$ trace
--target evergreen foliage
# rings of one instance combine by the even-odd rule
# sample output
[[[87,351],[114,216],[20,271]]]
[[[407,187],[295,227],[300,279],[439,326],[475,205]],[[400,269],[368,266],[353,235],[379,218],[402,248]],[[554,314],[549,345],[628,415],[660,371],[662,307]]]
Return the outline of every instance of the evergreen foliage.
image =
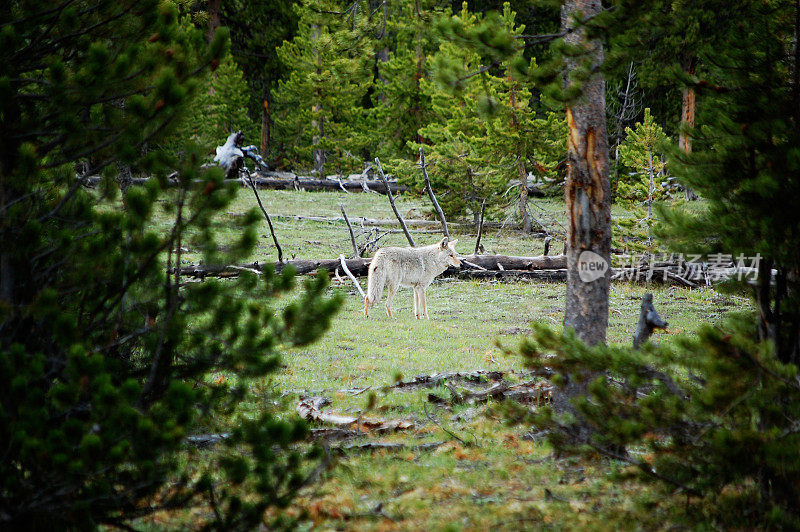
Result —
[[[565,152],[566,127],[562,115],[542,110],[540,118],[532,107],[542,107],[528,87],[524,75],[528,68],[519,48],[499,65],[495,75],[482,66],[486,60],[475,48],[463,45],[458,39],[468,42],[494,22],[502,24],[504,37],[497,42],[508,43],[511,36],[521,34],[525,27],[515,26],[515,15],[506,3],[502,16],[487,23],[482,17],[467,10],[466,5],[458,15],[442,21],[445,33],[456,37],[440,45],[438,52],[430,58],[436,80],[422,80],[421,89],[431,102],[431,121],[419,130],[420,136],[430,143],[428,147],[431,183],[445,212],[451,215],[471,212],[476,225],[483,201],[492,209],[508,204],[509,182],[526,180],[529,171],[543,180],[556,180],[558,163]],[[403,180],[415,189],[423,189],[422,176],[408,163],[400,166]],[[492,55],[499,58],[503,52],[494,51]],[[417,151],[420,143],[410,143]]]
[[[275,115],[277,133],[287,150],[285,156],[290,165],[302,168],[312,166],[315,173],[324,175],[326,171],[341,173],[363,169],[365,141],[360,125],[365,121],[364,101],[372,78],[370,70],[373,44],[369,36],[373,23],[368,18],[369,9],[365,2],[347,3],[348,7],[345,12],[344,3],[331,0],[313,0],[296,6],[299,19],[297,35],[278,49],[278,54],[283,64],[292,67],[291,74],[279,84],[275,97],[278,109]]]
[[[230,29],[231,41],[231,53],[242,72],[249,88],[247,110],[249,115],[254,122],[261,124],[261,153],[264,158],[270,160],[272,156],[272,109],[274,102],[274,92],[277,88],[279,80],[287,76],[287,66],[280,61],[276,49],[285,41],[292,40],[297,30],[297,14],[293,7],[296,2],[289,0],[272,0],[268,2],[256,2],[241,0],[227,0],[221,4],[221,13],[222,23]]]
[[[327,280],[319,276],[292,298],[293,273],[267,270],[262,278],[246,274],[234,283],[208,282],[184,286],[179,269],[182,251],[187,244],[203,250],[205,263],[234,262],[253,248],[257,212],[242,219],[240,238],[223,254],[214,239],[212,220],[235,196],[235,187],[224,187],[220,170],[199,171],[202,151],[187,146],[180,160],[159,148],[199,85],[199,75],[222,57],[226,39],[222,30],[208,47],[201,32],[180,20],[177,8],[167,1],[65,1],[52,5],[13,1],[0,4],[0,374],[0,436],[4,454],[0,466],[0,529],[125,527],[135,518],[157,510],[203,504],[215,511],[205,525],[227,528],[261,524],[266,507],[285,505],[301,484],[306,455],[291,445],[305,435],[305,424],[282,418],[269,406],[253,417],[232,416],[232,424],[222,424],[220,413],[232,414],[249,390],[248,382],[278,369],[281,348],[312,341],[326,328],[340,300],[324,295]],[[197,431],[230,432],[230,436],[199,463],[182,456],[185,436]],[[121,199],[113,177],[114,164],[135,165],[155,177],[144,187],[130,187]],[[73,167],[78,162],[87,174],[102,173],[105,178],[99,190],[87,190]],[[153,214],[162,208],[174,219],[166,234],[154,230]],[[176,168],[179,186],[165,194],[166,172]],[[235,486],[246,487],[246,499]]]
[[[569,330],[561,335],[537,324],[532,339],[522,343],[521,351],[533,367],[553,373],[552,383],[583,382],[588,392],[571,403],[582,418],[558,416],[546,408],[531,420],[548,431],[558,450],[597,453],[635,465],[646,477],[689,495],[706,520],[720,527],[770,526],[793,529],[800,526],[800,461],[796,452],[799,444],[800,388],[797,378],[800,348],[800,257],[797,246],[800,224],[796,206],[800,200],[800,166],[796,157],[800,116],[797,43],[800,15],[796,3],[781,0],[765,3],[744,0],[722,4],[706,3],[702,6],[719,10],[712,26],[714,47],[700,47],[695,50],[704,69],[701,78],[673,74],[699,92],[706,110],[704,124],[689,133],[697,140],[693,154],[671,149],[668,156],[671,169],[706,200],[701,206],[663,208],[661,234],[677,253],[719,254],[749,266],[744,258],[760,254],[759,275],[753,290],[759,312],[737,316],[716,327],[706,326],[696,338],[681,338],[660,347],[647,346],[641,351],[612,346],[585,347]],[[640,22],[658,20],[660,2],[618,3],[617,20],[597,30],[612,32],[625,26],[638,32]]]
[[[650,177],[653,176],[653,196],[657,198],[663,196],[665,189],[663,185],[666,162],[664,151],[670,141],[661,127],[654,121],[649,108],[645,108],[643,122],[637,122],[634,129],[626,128],[626,140],[619,146],[619,154],[622,171],[617,188],[618,198],[634,201],[647,201],[650,194]]]
[[[378,60],[372,94],[372,107],[368,110],[370,147],[383,162],[396,159],[415,160],[419,153],[411,143],[422,141],[419,130],[434,120],[429,94],[422,90],[422,83],[431,79],[429,59],[438,49],[441,42],[441,35],[433,29],[439,17],[450,16],[450,11],[442,9],[448,2],[441,0],[421,0],[417,2],[403,2],[392,5],[392,9],[388,14],[387,25],[384,38],[387,54],[386,60]]]
[[[201,78],[199,86],[194,96],[187,105],[170,147],[178,148],[188,140],[204,148],[205,152],[213,152],[214,147],[220,145],[232,131],[241,131],[248,142],[259,138],[259,126],[247,114],[250,96],[243,74],[230,55],[225,55],[214,72],[205,72]]]

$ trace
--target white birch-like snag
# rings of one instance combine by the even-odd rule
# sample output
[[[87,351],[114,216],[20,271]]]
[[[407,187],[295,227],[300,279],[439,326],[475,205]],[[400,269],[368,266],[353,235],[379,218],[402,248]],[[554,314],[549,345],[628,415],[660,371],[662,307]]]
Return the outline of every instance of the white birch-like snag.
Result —
[[[367,298],[357,279],[352,273],[347,266],[345,257],[342,253],[339,258],[340,263],[343,270],[347,275],[353,282],[359,293],[362,299]]]
[[[236,131],[230,134],[227,138],[225,143],[221,146],[216,146],[216,153],[213,160],[226,171],[226,179],[232,179],[238,177],[238,171],[242,168],[243,162],[244,154],[240,147],[243,138],[241,132]]]
[[[379,418],[366,418],[349,416],[331,413],[322,411],[322,407],[330,403],[326,398],[318,397],[312,397],[308,398],[301,398],[296,407],[296,411],[302,418],[313,421],[330,424],[339,427],[347,427],[354,426],[358,429],[364,428],[370,430],[378,432],[387,432],[410,429],[414,427],[413,423],[409,421],[399,420],[386,420]]]

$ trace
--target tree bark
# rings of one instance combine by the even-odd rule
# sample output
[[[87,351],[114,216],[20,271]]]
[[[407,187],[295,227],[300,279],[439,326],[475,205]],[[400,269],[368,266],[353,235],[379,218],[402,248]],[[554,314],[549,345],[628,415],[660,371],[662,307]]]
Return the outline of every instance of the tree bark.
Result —
[[[598,71],[583,83],[581,98],[567,106],[568,138],[568,168],[565,192],[568,220],[566,253],[568,274],[564,326],[575,330],[580,339],[590,345],[605,343],[608,320],[608,293],[610,277],[610,252],[611,240],[608,144],[606,126],[604,78]],[[571,29],[575,24],[573,17],[585,18],[599,13],[602,8],[600,0],[567,0],[562,8],[562,28]],[[583,29],[568,33],[565,39],[569,44],[583,48],[591,59],[594,68],[602,64],[604,57],[601,41],[587,41]],[[590,251],[606,262],[607,267],[602,276],[590,282],[583,281],[579,274],[579,267],[586,264],[587,254],[581,259],[581,255]],[[566,73],[577,67],[577,59],[566,59]]]
[[[684,87],[682,91],[681,116],[681,124],[679,136],[679,148],[687,154],[692,152],[692,138],[688,130],[694,129],[695,123],[696,97],[694,89],[690,87]],[[696,71],[697,59],[687,54],[683,59],[682,66],[685,73],[690,75],[694,75]],[[699,197],[688,187],[685,187],[685,196],[687,200],[695,200]]]
[[[221,0],[208,0],[208,15],[209,17],[206,38],[209,44],[213,39],[216,29],[220,27],[221,23],[220,13],[221,7]]]
[[[588,58],[595,73],[581,84],[581,97],[567,104],[568,146],[565,197],[568,228],[565,249],[567,264],[567,274],[564,330],[573,329],[580,340],[589,345],[605,343],[609,309],[608,300],[610,277],[610,246],[611,242],[609,166],[605,103],[605,83],[599,68],[605,58],[600,40],[588,41],[584,29],[576,28],[578,21],[597,14],[603,9],[600,0],[566,0],[561,9],[561,28],[567,32],[565,42],[584,51],[582,56],[565,58],[564,86],[571,85],[570,73],[580,67]],[[591,426],[572,404],[573,399],[587,395],[587,385],[596,376],[590,372],[571,376],[564,375],[564,385],[554,388],[552,403],[555,412],[573,415],[573,440],[578,441],[589,441],[592,431]],[[594,263],[596,272],[603,272],[598,276],[586,276]],[[605,261],[605,270],[596,268]]]

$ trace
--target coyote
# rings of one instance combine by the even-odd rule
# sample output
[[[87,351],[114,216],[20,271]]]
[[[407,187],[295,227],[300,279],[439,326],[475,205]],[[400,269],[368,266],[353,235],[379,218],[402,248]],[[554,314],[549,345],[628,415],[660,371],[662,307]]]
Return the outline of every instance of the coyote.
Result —
[[[458,267],[461,263],[455,247],[458,240],[450,241],[445,238],[436,244],[415,248],[388,247],[378,250],[372,260],[369,268],[367,293],[364,306],[365,316],[369,317],[369,308],[373,306],[380,300],[385,284],[388,288],[386,303],[386,311],[389,317],[393,317],[391,306],[392,299],[400,286],[412,287],[414,292],[414,313],[416,318],[428,318],[426,296],[427,286],[450,265]]]

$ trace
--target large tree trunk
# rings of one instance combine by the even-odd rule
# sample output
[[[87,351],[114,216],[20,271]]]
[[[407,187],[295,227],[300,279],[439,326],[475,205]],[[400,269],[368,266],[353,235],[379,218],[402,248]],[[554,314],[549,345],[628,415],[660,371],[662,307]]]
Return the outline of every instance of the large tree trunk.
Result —
[[[564,326],[574,328],[579,338],[590,345],[605,342],[608,319],[608,291],[610,276],[610,247],[611,241],[608,143],[606,125],[604,79],[600,73],[595,73],[584,83],[582,97],[567,106],[567,118],[569,131],[568,146],[568,168],[565,192],[568,221],[567,248],[568,274]],[[598,0],[567,0],[562,8],[562,26],[566,29],[574,25],[573,16],[585,18],[600,12],[602,3]],[[568,43],[588,50],[595,66],[602,64],[604,55],[600,41],[586,42],[584,31],[572,31],[565,39]],[[589,282],[582,280],[579,271],[580,267],[588,268],[592,257],[589,253],[599,256],[597,261],[605,261],[605,271],[596,279]],[[567,73],[576,66],[577,59],[567,59]]]
[[[206,36],[207,41],[210,43],[213,39],[216,29],[220,27],[221,23],[220,10],[221,12],[221,0],[208,0],[208,24]]]
[[[687,154],[692,152],[692,136],[686,131],[694,128],[695,122],[696,96],[694,89],[690,87],[684,87],[682,91],[681,116],[681,126],[679,136],[679,148]],[[695,58],[687,54],[683,59],[682,63],[682,67],[685,73],[690,75],[694,75],[696,71],[697,62]],[[685,196],[687,200],[697,200],[697,195],[690,188],[685,187]]]
[[[606,123],[604,78],[598,71],[583,83],[581,98],[568,104],[566,111],[568,126],[568,166],[565,193],[568,228],[565,253],[567,260],[567,279],[564,330],[573,328],[579,339],[589,345],[605,343],[609,312],[608,299],[610,280],[610,246],[611,242],[609,165]],[[588,374],[566,377],[563,386],[554,388],[552,404],[555,412],[571,414],[576,419],[572,426],[572,439],[577,443],[588,441],[592,433],[591,426],[571,403],[574,398],[587,395],[587,385],[596,375]],[[602,8],[600,0],[566,0],[561,11],[562,28],[569,31],[575,26],[574,18],[585,19],[599,13]],[[565,40],[568,44],[583,49],[596,69],[602,64],[604,57],[601,41],[587,41],[584,29],[568,32]],[[583,58],[568,57],[565,61],[565,84],[570,84],[569,75]]]

